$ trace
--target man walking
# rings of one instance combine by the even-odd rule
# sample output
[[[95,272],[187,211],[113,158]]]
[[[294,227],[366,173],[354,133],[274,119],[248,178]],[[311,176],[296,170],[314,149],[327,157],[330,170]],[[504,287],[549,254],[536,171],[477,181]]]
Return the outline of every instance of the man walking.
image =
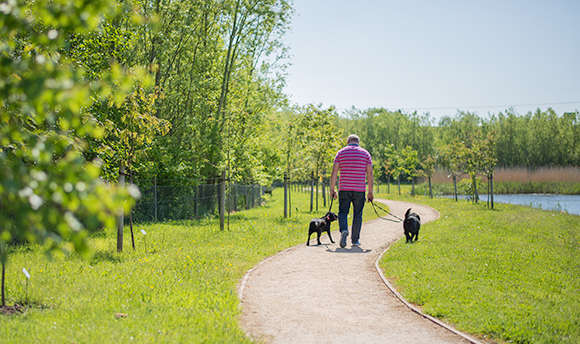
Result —
[[[368,201],[372,202],[373,198],[373,175],[371,155],[364,149],[359,146],[359,137],[356,135],[350,135],[347,140],[347,146],[339,150],[335,156],[330,186],[330,197],[336,198],[335,186],[338,173],[340,170],[339,191],[338,195],[339,201],[339,212],[338,217],[341,236],[340,243],[341,248],[345,248],[348,235],[348,215],[351,203],[353,204],[353,220],[351,228],[351,242],[353,247],[361,245],[359,241],[362,222],[362,216],[365,200],[365,185],[368,181]]]

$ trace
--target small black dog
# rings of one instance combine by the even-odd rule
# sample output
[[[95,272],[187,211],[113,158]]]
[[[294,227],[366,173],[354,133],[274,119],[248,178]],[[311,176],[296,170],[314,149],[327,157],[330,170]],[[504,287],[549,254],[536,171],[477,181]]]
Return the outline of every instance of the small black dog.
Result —
[[[404,233],[406,237],[406,243],[413,242],[413,236],[416,242],[418,240],[419,230],[421,225],[421,221],[419,215],[411,212],[411,207],[405,212],[405,218],[403,224],[404,229]]]
[[[310,238],[311,234],[317,232],[317,244],[321,246],[320,237],[322,232],[325,231],[327,232],[331,242],[334,243],[330,233],[330,228],[331,222],[336,221],[338,218],[336,214],[332,212],[328,212],[324,217],[312,219],[309,226],[309,231],[307,243],[307,246],[309,246]]]

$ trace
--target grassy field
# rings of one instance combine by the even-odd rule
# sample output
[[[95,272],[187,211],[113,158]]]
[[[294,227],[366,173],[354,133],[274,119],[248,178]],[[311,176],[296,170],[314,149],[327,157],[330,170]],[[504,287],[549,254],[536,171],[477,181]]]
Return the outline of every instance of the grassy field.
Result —
[[[21,248],[11,254],[7,267],[8,304],[25,301],[25,278],[21,271],[24,266],[32,276],[28,291],[32,307],[23,314],[12,316],[0,316],[0,343],[123,343],[133,341],[141,343],[166,342],[189,342],[234,343],[249,342],[238,325],[239,304],[236,289],[237,283],[245,272],[264,258],[288,247],[305,242],[307,235],[307,224],[312,217],[321,216],[325,211],[321,204],[319,213],[309,214],[308,194],[294,193],[293,203],[299,210],[294,209],[292,219],[283,219],[282,190],[276,189],[273,198],[262,207],[240,212],[231,217],[230,231],[220,232],[216,219],[175,223],[153,224],[137,227],[137,251],[133,252],[129,245],[123,254],[115,253],[115,232],[110,230],[90,240],[97,254],[90,260],[83,260],[76,256],[48,259],[38,247]],[[365,207],[365,219],[372,218],[372,208]],[[125,313],[128,317],[116,319],[115,313]],[[139,232],[143,228],[147,233],[145,237]],[[334,222],[333,230],[338,228]]]
[[[465,201],[456,202],[446,199],[429,199],[424,197],[396,196],[392,193],[382,197],[407,200],[429,205],[440,211],[441,219],[421,227],[421,240],[411,246],[399,240],[385,255],[380,264],[388,277],[409,301],[421,306],[426,313],[443,319],[464,331],[502,342],[529,343],[579,343],[580,337],[580,217],[576,216],[505,204],[496,204],[497,209],[493,211],[487,210],[484,205],[474,205]]]

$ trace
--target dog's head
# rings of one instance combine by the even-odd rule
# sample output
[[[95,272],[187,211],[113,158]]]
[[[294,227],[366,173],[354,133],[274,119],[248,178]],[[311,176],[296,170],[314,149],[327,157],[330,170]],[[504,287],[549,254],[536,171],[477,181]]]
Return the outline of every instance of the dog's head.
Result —
[[[335,213],[331,212],[328,212],[324,217],[325,220],[329,222],[337,221],[338,217]]]

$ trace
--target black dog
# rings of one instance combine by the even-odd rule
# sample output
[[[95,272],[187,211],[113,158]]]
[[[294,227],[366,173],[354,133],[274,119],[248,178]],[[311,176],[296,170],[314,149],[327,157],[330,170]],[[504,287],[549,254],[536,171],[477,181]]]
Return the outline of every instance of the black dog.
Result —
[[[421,225],[421,221],[419,215],[411,212],[411,207],[405,212],[405,218],[403,224],[404,229],[404,233],[406,237],[406,243],[413,242],[414,237],[416,242],[418,240],[419,230]]]
[[[338,218],[336,214],[332,212],[328,212],[324,217],[312,219],[309,226],[309,231],[307,243],[307,246],[309,246],[310,238],[311,234],[317,232],[317,244],[321,246],[320,237],[322,232],[325,231],[327,232],[331,242],[334,243],[330,233],[330,228],[331,222],[336,221]]]

